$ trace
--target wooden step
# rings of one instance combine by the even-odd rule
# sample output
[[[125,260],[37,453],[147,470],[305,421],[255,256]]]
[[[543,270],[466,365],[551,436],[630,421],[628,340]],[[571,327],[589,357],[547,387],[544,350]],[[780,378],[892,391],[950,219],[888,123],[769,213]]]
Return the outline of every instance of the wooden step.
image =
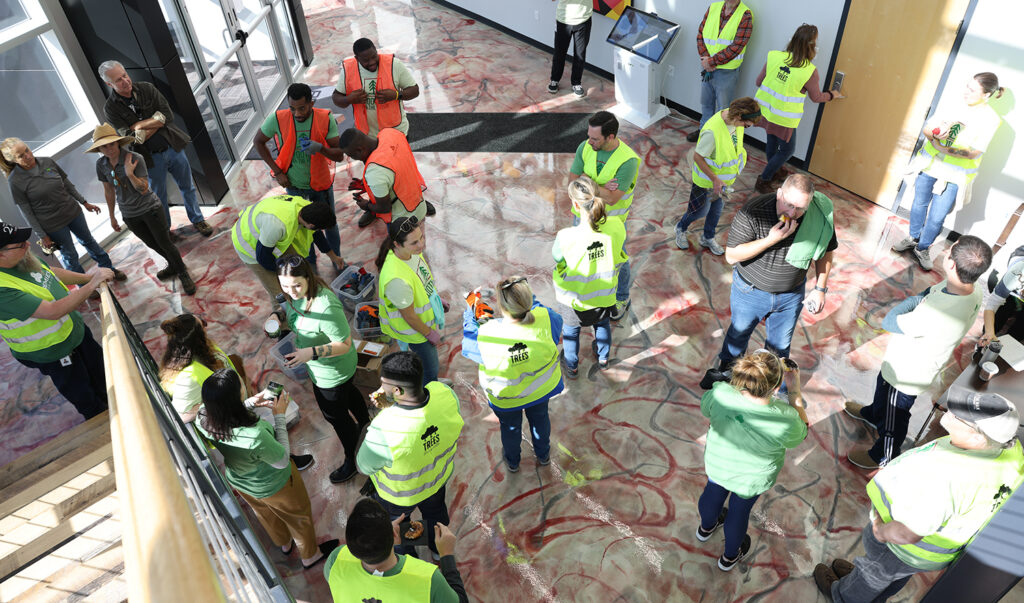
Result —
[[[109,413],[105,411],[95,417],[62,433],[48,442],[14,461],[0,468],[0,500],[4,499],[2,492],[15,483],[33,475],[37,471],[48,464],[70,453],[83,445],[92,450],[96,448],[95,442],[111,442]]]

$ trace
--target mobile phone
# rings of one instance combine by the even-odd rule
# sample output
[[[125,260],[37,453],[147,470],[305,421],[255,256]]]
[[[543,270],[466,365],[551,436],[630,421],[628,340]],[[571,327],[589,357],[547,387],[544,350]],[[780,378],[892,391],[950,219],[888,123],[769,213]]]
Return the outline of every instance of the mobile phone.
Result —
[[[274,381],[270,381],[267,385],[266,390],[274,398],[279,397],[283,390],[283,385]]]

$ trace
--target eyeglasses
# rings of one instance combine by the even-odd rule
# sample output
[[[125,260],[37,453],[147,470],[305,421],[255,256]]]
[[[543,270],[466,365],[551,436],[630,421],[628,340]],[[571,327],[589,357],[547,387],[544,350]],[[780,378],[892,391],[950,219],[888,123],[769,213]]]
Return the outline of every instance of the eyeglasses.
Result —
[[[521,277],[519,278],[510,280],[500,285],[501,290],[505,290],[519,283],[527,281],[526,277]]]
[[[299,266],[304,260],[300,256],[294,255],[289,256],[285,256],[277,259],[275,264],[280,268],[286,266],[291,268],[295,268]]]
[[[405,234],[410,232],[419,226],[419,222],[418,218],[414,216],[410,216],[400,225],[399,230],[400,233]]]

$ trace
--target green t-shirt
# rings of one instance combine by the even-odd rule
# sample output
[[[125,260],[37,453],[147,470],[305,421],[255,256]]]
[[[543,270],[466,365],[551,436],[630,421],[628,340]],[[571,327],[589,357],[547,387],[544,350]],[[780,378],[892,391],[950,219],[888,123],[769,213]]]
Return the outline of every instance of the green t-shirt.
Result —
[[[266,498],[280,491],[288,482],[291,472],[291,464],[279,469],[270,464],[278,462],[289,452],[275,439],[273,426],[262,419],[253,426],[235,428],[231,440],[215,441],[204,428],[201,419],[194,423],[200,433],[210,441],[223,456],[226,469],[225,474],[228,482],[236,489],[255,498]]]
[[[296,147],[287,175],[293,188],[310,189],[310,174],[311,156],[301,151],[299,144],[302,138],[309,138],[313,120],[312,115],[304,122],[300,122],[293,119],[296,133]],[[280,135],[276,112],[269,115],[261,126],[261,132],[266,136],[272,138]],[[325,139],[329,140],[339,136],[337,124],[332,113],[329,119],[329,128]]]
[[[350,328],[343,306],[340,301],[329,288],[321,286],[319,293],[313,300],[308,310],[305,309],[306,300],[289,300],[286,305],[289,326],[295,334],[295,348],[304,348],[336,342],[344,342],[350,335]],[[308,361],[307,367],[314,384],[322,388],[331,388],[347,381],[354,375],[357,363],[357,351],[352,346],[346,354]]]
[[[457,603],[459,600],[458,596],[445,579],[439,568],[431,574],[430,603]],[[325,579],[329,582],[331,570],[343,546],[336,547],[325,561],[324,572]],[[406,555],[396,554],[397,561],[396,565],[382,574],[384,578],[391,577],[400,574],[406,562]]]
[[[775,398],[766,406],[757,405],[746,399],[742,393],[726,382],[719,382],[701,397],[701,413],[711,420],[705,450],[705,467],[708,478],[732,492],[746,498],[763,493],[772,487],[783,465],[786,449],[794,448],[804,440],[807,434],[807,427],[793,407]]]
[[[631,158],[623,163],[616,172],[614,180],[619,184],[619,190],[625,190],[629,185],[638,172],[638,160]],[[578,176],[584,174],[583,150],[585,145],[590,144],[585,140],[577,148],[571,169],[571,173]],[[614,151],[597,151],[596,162],[596,167],[599,174],[607,161]]]
[[[69,355],[83,341],[85,325],[79,311],[72,311],[69,315],[73,325],[69,338],[58,344],[35,352],[23,353],[11,352],[15,358],[40,363],[54,362]],[[9,287],[0,287],[0,320],[27,320],[35,313],[44,300],[29,293]],[[66,297],[68,293],[60,281],[52,274],[45,270],[29,273],[20,272],[13,269],[0,268],[1,272],[34,282],[46,288],[53,296],[55,301]]]

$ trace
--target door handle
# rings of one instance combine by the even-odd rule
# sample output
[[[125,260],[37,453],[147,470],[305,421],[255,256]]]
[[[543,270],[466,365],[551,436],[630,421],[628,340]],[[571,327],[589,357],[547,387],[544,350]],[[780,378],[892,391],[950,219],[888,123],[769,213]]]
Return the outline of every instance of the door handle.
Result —
[[[247,39],[249,34],[243,30],[240,29],[235,32],[235,39],[240,42],[243,48],[246,44]]]

